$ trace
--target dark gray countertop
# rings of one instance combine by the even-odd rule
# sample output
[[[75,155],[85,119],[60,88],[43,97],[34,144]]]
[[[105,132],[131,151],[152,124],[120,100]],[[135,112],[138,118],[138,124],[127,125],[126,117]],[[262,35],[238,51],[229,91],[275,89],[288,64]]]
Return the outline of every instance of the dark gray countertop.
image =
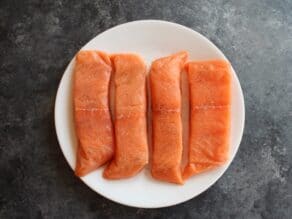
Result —
[[[45,1],[31,0],[0,0],[0,198],[0,218],[173,218],[292,218],[292,96],[292,0],[239,0],[235,1],[221,0],[205,1],[179,0],[141,1],[107,1],[49,0]],[[215,185],[198,197],[177,206],[160,209],[139,209],[127,207],[111,202],[92,191],[75,176],[62,155],[55,134],[53,118],[54,100],[58,85],[65,67],[80,47],[96,35],[112,26],[137,19],[161,19],[176,22],[187,26],[203,34],[213,41],[226,55],[232,63],[239,77],[244,92],[246,104],[246,126],[239,152],[229,169]]]

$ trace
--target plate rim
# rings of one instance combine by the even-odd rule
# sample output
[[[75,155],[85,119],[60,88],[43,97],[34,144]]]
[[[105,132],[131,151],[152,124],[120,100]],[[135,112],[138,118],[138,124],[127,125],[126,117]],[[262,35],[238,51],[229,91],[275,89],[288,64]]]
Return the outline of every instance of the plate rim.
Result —
[[[234,78],[239,87],[239,93],[240,101],[242,104],[242,123],[240,127],[240,136],[238,145],[234,152],[234,156],[224,171],[221,173],[219,175],[214,182],[210,183],[208,187],[202,190],[197,194],[188,198],[179,201],[174,203],[167,202],[169,203],[165,204],[165,203],[158,206],[144,206],[131,204],[122,202],[114,199],[96,190],[90,185],[86,183],[83,177],[78,177],[85,185],[98,194],[102,196],[107,199],[125,206],[139,208],[151,209],[168,207],[180,204],[190,200],[198,196],[207,190],[215,184],[223,175],[228,169],[234,160],[238,151],[243,137],[245,124],[245,104],[243,92],[238,76],[231,64],[232,71],[234,72]],[[154,23],[152,24],[158,23],[172,26],[175,28],[180,28],[193,34],[197,35],[201,38],[208,43],[225,59],[229,61],[225,55],[213,42],[203,35],[195,30],[180,24],[168,21],[156,19],[141,19],[143,20],[138,20],[127,22],[120,24],[114,26],[99,33],[92,38],[77,51],[77,52],[81,50],[86,47],[92,41],[99,36],[122,26],[130,25],[140,23]],[[63,83],[65,77],[65,73],[71,64],[74,60],[75,54],[72,59],[71,59],[63,72],[61,79],[59,82],[57,90],[55,99],[54,114],[54,123],[57,139],[63,155],[70,168],[74,171],[74,170],[65,154],[63,147],[61,145],[60,134],[60,130],[58,127],[58,123],[56,115],[57,113],[60,96],[60,88]]]

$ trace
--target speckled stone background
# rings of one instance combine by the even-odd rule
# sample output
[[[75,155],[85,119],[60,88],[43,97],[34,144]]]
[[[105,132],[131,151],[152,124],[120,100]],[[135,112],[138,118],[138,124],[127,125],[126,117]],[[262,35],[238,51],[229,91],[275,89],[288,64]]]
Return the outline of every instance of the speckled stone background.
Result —
[[[133,0],[123,1],[35,0],[0,0],[0,218],[190,218],[292,218],[292,52],[292,0],[215,0],[185,1],[177,0],[143,1]],[[226,55],[231,61],[239,77],[244,92],[246,104],[246,126],[239,152],[229,169],[215,185],[199,196],[185,203],[172,207],[160,209],[141,209],[126,207],[112,202],[100,196],[92,191],[73,175],[60,150],[55,133],[53,119],[54,101],[58,85],[65,67],[80,47],[96,35],[109,28],[118,24],[138,19],[161,19],[180,23],[202,33],[214,42]]]

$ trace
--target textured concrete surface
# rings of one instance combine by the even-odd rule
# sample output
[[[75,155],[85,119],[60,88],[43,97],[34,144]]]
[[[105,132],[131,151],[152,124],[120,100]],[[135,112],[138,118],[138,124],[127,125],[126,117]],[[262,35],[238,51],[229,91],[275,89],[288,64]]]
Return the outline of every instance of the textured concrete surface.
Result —
[[[183,218],[292,218],[292,99],[292,0],[287,0],[202,0],[198,1],[188,0],[132,1],[52,0],[41,1],[35,0],[0,0],[0,7],[0,218]],[[105,199],[92,191],[74,176],[60,151],[55,134],[53,120],[53,110],[56,91],[63,72],[70,59],[88,40],[110,27],[129,21],[152,18],[177,22],[197,30],[213,41],[229,58],[237,72],[243,88],[246,104],[246,126],[240,150],[229,169],[215,185],[198,197],[174,207],[150,210],[125,207]]]

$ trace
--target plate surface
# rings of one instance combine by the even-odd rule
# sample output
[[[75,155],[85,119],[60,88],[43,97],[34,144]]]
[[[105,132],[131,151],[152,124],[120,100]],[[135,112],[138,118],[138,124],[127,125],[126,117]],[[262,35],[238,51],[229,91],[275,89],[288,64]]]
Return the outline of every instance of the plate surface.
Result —
[[[183,185],[175,185],[158,181],[151,178],[148,167],[135,177],[124,180],[111,181],[103,179],[102,175],[103,167],[81,178],[84,183],[99,194],[113,201],[130,206],[148,208],[154,208],[170,206],[186,201],[198,195],[207,189],[219,179],[229,166],[235,155],[238,149],[243,133],[245,112],[244,107],[244,100],[240,84],[235,72],[232,69],[232,96],[231,137],[230,160],[224,165],[211,171],[200,174],[191,178]],[[126,52],[135,52],[141,55],[146,61],[148,65],[155,59],[164,56],[183,50],[189,51],[189,60],[218,59],[226,59],[222,52],[212,43],[202,35],[190,29],[180,25],[164,21],[152,20],[147,20],[143,21],[136,21],[116,26],[100,34],[86,44],[81,50],[90,49],[103,50],[109,53]],[[58,89],[55,105],[55,124],[58,140],[63,153],[71,168],[75,169],[77,142],[73,124],[72,101],[72,79],[74,63],[74,58],[73,58],[64,73]]]

